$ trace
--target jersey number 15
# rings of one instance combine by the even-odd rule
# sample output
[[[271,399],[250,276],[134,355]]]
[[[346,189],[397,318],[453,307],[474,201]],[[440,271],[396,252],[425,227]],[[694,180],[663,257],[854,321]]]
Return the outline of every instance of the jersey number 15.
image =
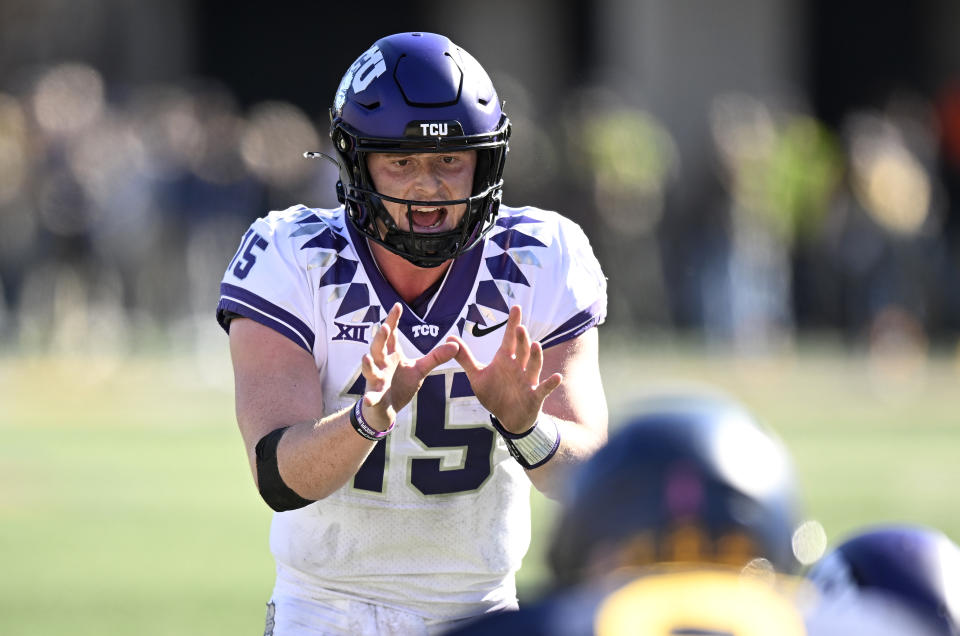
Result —
[[[495,432],[486,426],[468,427],[446,427],[447,399],[444,374],[428,375],[416,396],[413,436],[428,449],[464,448],[465,458],[461,468],[445,469],[441,467],[441,458],[415,458],[410,461],[410,483],[424,495],[440,495],[477,490],[491,474],[491,457]],[[387,438],[379,441],[356,474],[353,483],[354,488],[374,492],[383,492],[387,453]],[[453,375],[450,397],[467,397],[473,395],[465,373],[456,371]],[[348,394],[363,395],[362,375]]]

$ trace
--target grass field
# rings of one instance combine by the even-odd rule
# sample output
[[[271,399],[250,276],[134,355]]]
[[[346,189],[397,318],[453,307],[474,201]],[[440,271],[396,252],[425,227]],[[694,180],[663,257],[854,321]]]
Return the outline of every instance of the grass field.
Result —
[[[224,344],[223,354],[203,359],[141,356],[130,360],[0,357],[0,633],[14,635],[57,634],[259,634],[274,569],[266,546],[270,514],[254,492],[233,418],[231,377]],[[813,347],[783,356],[745,358],[623,343],[613,334],[604,335],[602,371],[614,418],[635,394],[681,384],[710,384],[739,397],[757,416],[780,432],[796,458],[809,516],[822,521],[832,541],[859,525],[876,521],[914,521],[937,526],[960,540],[960,509],[955,492],[960,480],[960,368],[952,356],[918,359],[911,356],[878,360]],[[532,595],[544,579],[541,536],[550,523],[554,507],[535,496],[535,543],[519,576],[522,595]]]

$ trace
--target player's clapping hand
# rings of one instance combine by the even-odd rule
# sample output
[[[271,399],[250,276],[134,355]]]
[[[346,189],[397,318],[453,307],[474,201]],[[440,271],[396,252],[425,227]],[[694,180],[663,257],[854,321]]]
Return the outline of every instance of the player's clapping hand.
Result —
[[[534,424],[544,401],[562,382],[562,375],[556,372],[541,382],[540,375],[543,364],[543,353],[540,343],[532,342],[526,329],[521,323],[521,308],[514,305],[510,310],[502,342],[491,362],[485,365],[477,361],[467,345],[458,337],[450,336],[446,342],[459,346],[455,358],[466,373],[476,397],[487,410],[497,417],[503,427],[514,433],[522,433]]]
[[[403,307],[397,302],[391,309],[386,319],[377,330],[371,342],[370,351],[362,358],[362,371],[366,384],[362,408],[364,416],[371,425],[380,430],[386,430],[394,420],[397,412],[409,402],[420,388],[425,378],[435,367],[452,359],[458,353],[458,344],[453,342],[444,342],[425,355],[415,359],[406,358],[398,345],[398,332],[397,327]]]

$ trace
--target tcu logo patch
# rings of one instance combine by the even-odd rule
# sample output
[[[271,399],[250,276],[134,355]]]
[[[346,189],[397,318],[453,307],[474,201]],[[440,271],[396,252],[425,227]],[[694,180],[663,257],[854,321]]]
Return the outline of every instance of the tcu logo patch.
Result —
[[[421,123],[420,126],[423,136],[446,136],[448,133],[448,123],[444,122],[439,123]]]
[[[439,327],[435,325],[414,325],[412,329],[414,337],[425,336],[427,335],[435,337],[439,335]]]

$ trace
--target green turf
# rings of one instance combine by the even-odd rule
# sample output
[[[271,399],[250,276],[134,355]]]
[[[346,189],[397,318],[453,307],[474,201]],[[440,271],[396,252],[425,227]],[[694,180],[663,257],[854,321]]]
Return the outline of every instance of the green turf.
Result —
[[[222,389],[198,389],[198,380],[191,368],[165,361],[139,360],[120,369],[104,383],[89,384],[80,361],[53,364],[47,361],[5,360],[0,375],[0,551],[4,565],[0,585],[0,634],[231,634],[256,633],[271,584],[272,563],[265,549],[270,514],[259,502],[247,472],[240,440],[232,422],[232,397]]]
[[[140,357],[129,361],[6,357],[0,363],[0,634],[257,634],[272,581],[272,562],[267,551],[269,513],[255,494],[233,419],[229,364],[223,357],[202,360]],[[843,356],[817,349],[787,356],[742,358],[625,344],[612,334],[604,337],[603,375],[614,420],[635,395],[691,382],[719,387],[735,395],[784,438],[795,457],[809,515],[821,521],[832,540],[867,522],[897,520],[933,524],[960,540],[960,511],[953,492],[960,481],[959,369],[953,357],[931,359],[919,366],[909,359],[878,367],[863,356]],[[523,596],[532,596],[546,578],[541,551],[555,507],[535,495],[535,541],[518,579]]]

